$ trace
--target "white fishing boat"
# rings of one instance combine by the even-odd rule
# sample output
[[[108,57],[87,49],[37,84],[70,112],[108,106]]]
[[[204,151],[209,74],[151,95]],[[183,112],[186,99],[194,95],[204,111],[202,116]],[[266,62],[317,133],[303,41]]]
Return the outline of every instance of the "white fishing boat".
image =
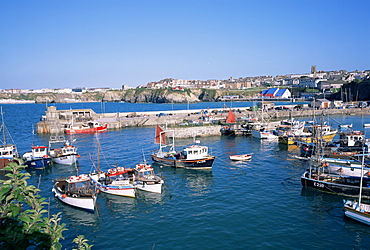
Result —
[[[352,128],[353,124],[342,124],[338,126],[340,127],[338,128]]]
[[[49,140],[49,154],[53,162],[59,164],[68,165],[72,165],[76,163],[78,158],[80,158],[80,156],[77,152],[77,148],[74,146],[70,144],[68,140],[66,140],[64,136],[51,136]],[[64,145],[59,148],[54,148],[53,150],[53,144],[62,144]]]
[[[231,155],[229,156],[230,160],[237,161],[242,161],[251,160],[252,156],[251,154],[242,154],[240,155]]]
[[[251,133],[252,137],[260,139],[276,139],[279,137],[276,135],[274,135],[272,131],[267,130],[263,128],[259,128],[261,129],[253,129]]]
[[[362,172],[361,176],[359,193],[358,197],[358,201],[344,200],[344,206],[345,216],[358,221],[367,225],[370,226],[370,204],[368,204],[362,203],[363,180],[364,170],[364,158],[363,156],[362,167]]]
[[[93,161],[93,164],[96,172],[91,173],[89,176],[92,182],[96,187],[96,188],[105,193],[115,195],[131,197],[135,197],[135,188],[132,175],[130,172],[133,170],[122,167],[117,167],[111,168],[104,172],[100,170],[100,145],[99,140],[97,140],[98,144],[98,163],[96,167]]]
[[[22,164],[22,160],[19,157],[18,151],[16,146],[7,128],[5,125],[3,115],[2,109],[1,107],[0,114],[1,112],[2,121],[0,129],[0,131],[2,134],[2,140],[0,140],[0,169],[1,171],[4,167],[8,166],[9,163],[13,163]]]
[[[133,178],[129,176],[130,169],[126,169],[122,167],[116,167],[112,168],[105,172],[100,171],[90,174],[89,176],[93,184],[101,191],[108,194],[123,196],[130,197],[135,197],[135,187],[133,183]]]
[[[74,176],[67,178],[63,178],[54,180],[54,185],[52,189],[58,199],[64,203],[74,207],[80,208],[86,210],[90,212],[94,212],[96,200],[97,193],[94,186],[91,184],[89,176],[85,174],[82,175]]]
[[[153,167],[149,164],[143,163],[145,164],[137,164],[133,170],[134,172],[134,179],[135,187],[140,190],[150,192],[157,193],[161,193],[162,191],[162,186],[164,182],[160,177],[155,175]]]

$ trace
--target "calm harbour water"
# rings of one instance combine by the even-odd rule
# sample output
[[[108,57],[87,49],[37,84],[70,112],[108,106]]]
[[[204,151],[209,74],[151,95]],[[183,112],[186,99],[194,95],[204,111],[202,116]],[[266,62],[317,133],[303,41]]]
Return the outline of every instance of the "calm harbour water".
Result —
[[[300,183],[300,176],[307,166],[306,162],[299,161],[290,157],[294,152],[278,146],[277,141],[262,141],[249,137],[239,137],[231,138],[218,136],[200,138],[201,144],[209,146],[216,159],[212,170],[187,170],[153,165],[157,174],[162,176],[165,182],[164,192],[160,195],[140,192],[136,198],[119,197],[100,193],[98,197],[98,212],[93,214],[67,206],[56,199],[51,191],[53,178],[76,174],[75,166],[54,165],[43,171],[31,171],[30,183],[41,189],[40,195],[50,199],[50,209],[52,213],[62,212],[63,222],[67,224],[68,231],[64,232],[65,240],[61,241],[65,248],[71,249],[72,245],[71,241],[77,235],[84,235],[96,249],[244,249],[248,248],[263,249],[326,249],[368,249],[370,244],[370,231],[368,227],[344,217],[342,206],[343,197],[311,190],[303,189]],[[141,162],[143,152],[150,163],[149,152],[158,148],[154,143],[154,127],[144,128],[130,128],[98,134],[102,150],[102,169],[107,169],[111,163],[129,167]],[[6,124],[21,153],[28,151],[32,143],[47,146],[49,135],[32,135],[32,125],[36,125],[46,108],[41,104],[2,104]],[[187,104],[146,104],[112,103],[79,103],[75,104],[55,104],[58,109],[81,108],[92,108],[97,112],[115,112],[155,110],[187,109]],[[81,156],[78,169],[80,173],[89,173],[93,167],[90,158],[96,159],[97,147],[94,135],[74,135],[75,143]],[[345,124],[354,123],[354,129],[361,129],[361,123],[370,123],[370,116],[333,116],[329,123],[337,121]],[[253,153],[252,161],[241,163],[232,162],[227,158],[231,154]],[[190,108],[222,107],[223,103],[204,103],[202,104],[190,104]],[[193,139],[176,140],[178,146],[191,143]],[[232,103],[233,107],[250,106],[245,103]]]

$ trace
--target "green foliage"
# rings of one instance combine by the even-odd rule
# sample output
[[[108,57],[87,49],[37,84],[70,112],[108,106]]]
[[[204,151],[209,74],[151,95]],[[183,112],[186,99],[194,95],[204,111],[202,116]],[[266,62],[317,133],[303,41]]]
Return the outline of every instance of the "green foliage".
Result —
[[[304,92],[311,93],[316,93],[320,91],[317,89],[310,88],[306,88]]]
[[[78,246],[78,248],[76,249],[72,249],[75,250],[87,250],[91,249],[93,245],[89,245],[87,242],[89,241],[85,239],[83,235],[80,235],[76,237],[73,241],[74,244],[75,242]]]
[[[215,98],[216,94],[216,90],[214,89],[202,89],[202,90],[206,96],[207,96],[212,99]]]
[[[4,167],[8,179],[0,181],[0,249],[26,249],[29,247],[35,247],[38,249],[61,249],[62,245],[58,242],[63,239],[62,232],[66,230],[65,225],[61,223],[60,213],[51,216],[51,218],[43,216],[49,212],[43,208],[48,204],[37,192],[41,191],[32,185],[28,185],[27,180],[31,174],[21,172],[25,166],[20,166],[14,163],[10,163],[9,166]]]

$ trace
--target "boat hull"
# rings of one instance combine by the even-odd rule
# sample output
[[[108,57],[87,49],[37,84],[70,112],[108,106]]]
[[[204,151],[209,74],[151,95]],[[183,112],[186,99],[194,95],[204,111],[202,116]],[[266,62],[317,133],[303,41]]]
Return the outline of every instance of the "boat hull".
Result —
[[[315,143],[316,141],[317,140],[313,137],[309,137],[291,136],[279,136],[278,138],[278,142],[281,144],[291,145],[295,145],[297,140],[298,141],[305,143]],[[335,136],[336,134],[337,133],[333,133],[331,134],[330,134],[322,136],[322,139],[327,142],[331,142]]]
[[[164,165],[173,167],[178,168],[200,169],[202,169],[212,168],[213,163],[215,159],[215,157],[214,156],[207,158],[194,160],[176,159],[172,159],[159,157],[153,154],[151,157],[153,161]]]
[[[5,167],[9,165],[9,163],[15,163],[19,165],[20,163],[21,162],[13,158],[0,158],[0,170],[1,170]]]
[[[351,201],[347,200],[348,201],[344,201],[344,206],[345,216],[346,216],[352,219],[370,226],[370,205],[368,204],[360,204],[359,206],[359,203],[355,201]]]
[[[94,211],[96,200],[96,196],[90,197],[74,197],[68,196],[64,197],[62,192],[60,192],[57,190],[59,189],[54,186],[52,190],[55,194],[56,197],[62,202],[68,205],[78,208],[86,210],[93,213]]]
[[[108,124],[105,124],[105,125],[93,128],[79,129],[66,129],[65,132],[67,134],[76,134],[91,133],[95,133],[106,132],[108,128]]]
[[[25,164],[28,168],[35,169],[43,169],[49,166],[51,162],[51,158],[41,158],[39,159],[29,160],[24,162],[24,166]]]
[[[278,137],[270,132],[264,131],[260,131],[252,130],[252,134],[251,132],[252,137],[262,139],[275,139]]]
[[[78,158],[78,155],[65,155],[67,156],[53,157],[52,156],[52,161],[57,164],[68,165],[72,165],[76,163]]]
[[[163,181],[156,182],[154,181],[147,180],[141,181],[143,180],[137,180],[135,184],[135,187],[140,190],[143,191],[155,193],[161,193],[162,191],[162,187]]]
[[[345,208],[345,215],[350,218],[365,224],[369,226],[370,226],[370,214],[366,214],[359,211],[357,211],[353,209]]]
[[[342,195],[354,197],[357,197],[359,193],[360,189],[359,183],[358,179],[346,178],[338,179],[341,180],[347,180],[348,183],[341,183],[332,182],[324,181],[319,180],[310,178],[308,172],[305,172],[301,177],[301,183],[303,187],[311,188],[326,192]],[[370,187],[363,186],[362,193],[364,198],[370,199]],[[349,184],[351,181],[354,183],[353,185]]]
[[[224,127],[220,129],[220,131],[221,135],[228,136],[234,136],[235,134],[235,130],[234,130],[230,127]]]
[[[230,160],[236,161],[240,161],[251,160],[252,156],[253,155],[231,155],[229,156]]]

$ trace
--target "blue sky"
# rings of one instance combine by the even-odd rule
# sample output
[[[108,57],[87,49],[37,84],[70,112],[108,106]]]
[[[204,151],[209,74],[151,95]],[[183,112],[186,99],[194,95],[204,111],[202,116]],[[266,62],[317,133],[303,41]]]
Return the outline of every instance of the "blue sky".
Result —
[[[368,16],[370,0],[302,0],[288,1],[264,0],[258,1],[240,0],[187,0],[151,1],[141,0],[31,0],[0,0],[0,89],[19,88],[28,89],[78,87],[106,87],[119,88],[124,84],[135,86],[166,78],[206,80],[268,75],[275,76],[280,74],[309,73],[311,65],[316,65],[318,70],[363,70],[370,69],[370,23]]]

